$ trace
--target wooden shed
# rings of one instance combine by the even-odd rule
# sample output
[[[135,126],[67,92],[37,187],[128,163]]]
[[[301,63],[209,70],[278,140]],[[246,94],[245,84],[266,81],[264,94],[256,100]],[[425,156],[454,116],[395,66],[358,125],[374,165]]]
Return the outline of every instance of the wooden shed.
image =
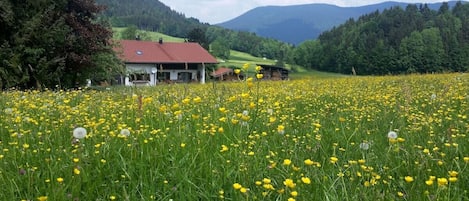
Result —
[[[257,65],[262,67],[262,70],[259,72],[263,74],[263,79],[270,80],[288,80],[289,78],[289,70],[282,67],[272,65],[258,64]]]
[[[221,81],[232,81],[239,80],[244,78],[244,75],[242,74],[236,74],[233,69],[224,67],[221,67],[211,73],[211,76],[215,79]]]

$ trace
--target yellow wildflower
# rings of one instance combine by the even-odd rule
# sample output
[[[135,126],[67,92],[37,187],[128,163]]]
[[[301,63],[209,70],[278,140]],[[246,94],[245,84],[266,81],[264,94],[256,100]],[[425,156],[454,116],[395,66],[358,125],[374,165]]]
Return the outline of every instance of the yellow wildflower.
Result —
[[[334,164],[339,160],[337,157],[333,156],[331,158],[330,156],[330,161],[333,165]]]
[[[309,166],[314,164],[314,161],[310,160],[311,159],[306,159],[305,161],[304,159],[304,164]]]
[[[307,177],[302,177],[301,180],[304,184],[311,184],[311,180]]]
[[[448,180],[445,178],[438,178],[437,181],[439,186],[444,186],[448,184]]]
[[[413,182],[414,181],[413,177],[409,176],[405,176],[404,180],[408,183]]]
[[[285,181],[283,183],[284,185],[290,188],[295,188],[296,185],[292,179],[285,179]]]
[[[242,187],[242,185],[238,183],[234,183],[233,186],[234,189],[237,190],[241,189]]]
[[[49,198],[46,196],[41,196],[36,199],[39,201],[45,201]]]

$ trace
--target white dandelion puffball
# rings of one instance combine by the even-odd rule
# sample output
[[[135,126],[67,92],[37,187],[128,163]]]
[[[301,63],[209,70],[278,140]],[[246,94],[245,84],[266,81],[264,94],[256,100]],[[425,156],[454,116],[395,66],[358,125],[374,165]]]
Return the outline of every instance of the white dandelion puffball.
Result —
[[[73,132],[73,137],[77,139],[81,139],[85,138],[87,134],[87,130],[85,128],[81,127],[78,127],[74,129]]]
[[[125,137],[130,136],[130,130],[126,129],[122,129],[120,132],[120,134],[123,136],[127,136]]]
[[[4,111],[4,113],[8,114],[12,114],[13,113],[13,109],[11,108],[5,108]]]
[[[362,142],[362,144],[361,142],[359,146],[360,148],[360,149],[364,150],[368,150],[370,148],[370,144],[366,142]]]
[[[387,137],[391,139],[396,139],[398,135],[397,134],[397,133],[393,131],[389,131]]]
[[[270,115],[274,114],[273,113],[273,109],[269,109],[271,108],[267,109],[267,113]]]

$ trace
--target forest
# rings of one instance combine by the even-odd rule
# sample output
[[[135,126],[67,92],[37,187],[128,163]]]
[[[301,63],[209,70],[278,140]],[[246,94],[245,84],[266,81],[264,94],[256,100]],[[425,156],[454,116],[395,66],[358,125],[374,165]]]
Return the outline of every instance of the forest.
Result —
[[[469,70],[469,4],[458,2],[453,8],[449,8],[448,3],[443,3],[439,10],[431,10],[425,4],[421,6],[409,5],[404,9],[399,6],[384,10],[381,14],[379,11],[362,16],[358,20],[351,19],[342,25],[334,28],[321,34],[316,41],[307,41],[295,48],[294,59],[295,63],[313,69],[349,74],[368,75],[400,74],[407,73],[463,72]]]

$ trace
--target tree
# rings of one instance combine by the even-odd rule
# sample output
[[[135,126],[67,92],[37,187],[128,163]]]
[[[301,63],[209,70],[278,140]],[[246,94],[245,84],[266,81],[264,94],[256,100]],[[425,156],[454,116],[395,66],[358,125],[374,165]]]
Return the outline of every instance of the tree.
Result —
[[[123,30],[121,33],[120,38],[126,40],[143,40],[147,41],[151,40],[150,36],[148,35],[146,31],[138,30],[138,29],[135,25],[131,25]]]
[[[424,29],[421,33],[425,51],[422,54],[423,61],[422,62],[425,68],[421,70],[423,70],[426,72],[441,72],[443,68],[442,63],[443,63],[444,51],[443,44],[440,33],[438,28],[430,28],[428,29]]]
[[[121,33],[120,38],[126,40],[132,40],[136,39],[137,35],[137,27],[134,25],[132,25],[124,29]]]
[[[423,65],[423,61],[424,45],[421,33],[417,31],[413,31],[410,36],[403,39],[401,43],[400,49],[401,57],[400,62],[403,68],[404,70],[405,68],[408,73],[422,72],[424,67]]]
[[[227,42],[226,42],[221,39],[217,39],[211,43],[211,53],[215,56],[224,59],[228,59],[230,55],[230,48]]]
[[[200,44],[203,48],[207,50],[209,49],[209,45],[208,40],[205,34],[205,30],[204,30],[200,28],[194,28],[194,29],[190,31],[187,35],[187,38],[189,42],[196,42]]]
[[[2,30],[0,34],[0,42],[2,47],[0,51],[0,66],[2,70],[0,74],[1,87],[6,88],[16,86],[23,88],[37,88],[74,87],[85,82],[89,75],[100,68],[108,68],[98,65],[96,54],[106,54],[111,57],[115,57],[110,43],[112,35],[110,27],[103,22],[98,21],[96,16],[103,8],[95,4],[94,0],[39,0],[35,1],[0,1],[0,9],[5,10],[6,15],[1,15]],[[111,70],[118,70],[122,66],[117,64]]]

